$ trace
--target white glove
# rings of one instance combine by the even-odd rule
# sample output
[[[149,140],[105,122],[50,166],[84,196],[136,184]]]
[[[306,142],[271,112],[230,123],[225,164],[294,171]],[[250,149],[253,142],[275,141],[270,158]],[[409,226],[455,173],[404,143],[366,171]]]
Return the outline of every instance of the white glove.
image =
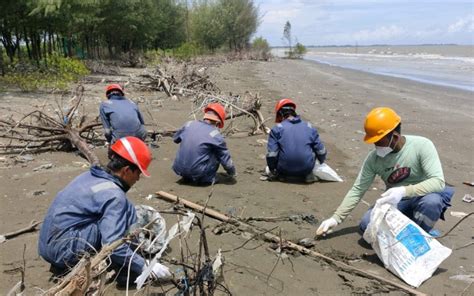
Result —
[[[383,193],[381,194],[381,198],[379,198],[375,203],[379,205],[388,203],[389,204],[393,205],[397,205],[400,201],[402,198],[406,196],[406,188],[402,186],[400,187],[394,187],[389,189]]]
[[[152,270],[153,275],[157,278],[162,278],[166,277],[171,276],[171,274],[168,267],[157,262],[156,263],[153,267]]]
[[[332,232],[334,227],[335,227],[339,224],[338,223],[332,216],[331,218],[324,220],[321,224],[317,230],[316,235],[319,236],[324,236],[327,234]]]

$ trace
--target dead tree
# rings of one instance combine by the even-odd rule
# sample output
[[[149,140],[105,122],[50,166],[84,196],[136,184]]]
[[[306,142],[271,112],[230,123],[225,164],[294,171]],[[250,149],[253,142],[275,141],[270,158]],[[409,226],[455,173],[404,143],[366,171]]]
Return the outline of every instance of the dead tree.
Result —
[[[5,119],[0,119],[0,138],[4,140],[0,145],[0,153],[9,154],[14,154],[26,152],[35,153],[46,151],[78,149],[93,166],[99,164],[99,160],[95,153],[90,149],[89,144],[95,145],[104,143],[104,141],[95,130],[101,126],[97,118],[86,123],[86,116],[78,114],[78,110],[81,103],[84,91],[84,87],[81,85],[76,88],[74,97],[70,101],[72,105],[63,112],[61,107],[54,116],[41,110],[35,110],[16,120],[11,116]]]

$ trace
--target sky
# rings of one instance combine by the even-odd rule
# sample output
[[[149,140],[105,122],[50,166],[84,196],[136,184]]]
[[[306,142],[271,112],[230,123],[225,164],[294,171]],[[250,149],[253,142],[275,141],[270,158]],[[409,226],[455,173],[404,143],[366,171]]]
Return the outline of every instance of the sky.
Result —
[[[256,0],[261,16],[261,23],[255,36],[267,39],[271,46],[283,46],[287,44],[282,39],[285,22],[290,21],[292,35],[301,43],[305,45],[360,45],[383,44],[397,45],[404,44],[474,44],[474,0],[467,1],[451,0],[437,1],[427,0],[315,0]]]

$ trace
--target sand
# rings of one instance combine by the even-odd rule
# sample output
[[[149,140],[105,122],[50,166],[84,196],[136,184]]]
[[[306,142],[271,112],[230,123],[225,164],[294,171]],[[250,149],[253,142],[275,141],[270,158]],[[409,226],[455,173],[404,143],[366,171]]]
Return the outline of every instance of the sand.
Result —
[[[462,203],[461,199],[466,193],[474,194],[472,187],[462,185],[463,181],[474,182],[474,140],[472,136],[474,123],[473,96],[470,92],[418,83],[407,80],[374,75],[305,61],[276,60],[271,62],[248,61],[228,63],[209,69],[212,78],[224,92],[241,93],[247,90],[260,93],[263,102],[262,111],[269,124],[273,122],[273,109],[277,99],[292,97],[298,105],[297,111],[317,128],[329,152],[327,163],[344,178],[344,183],[315,183],[310,185],[259,181],[260,171],[264,168],[266,148],[259,140],[267,138],[263,135],[251,136],[236,135],[227,137],[227,143],[237,168],[237,184],[225,183],[216,185],[209,204],[214,209],[244,217],[278,216],[306,213],[315,215],[319,221],[331,216],[356,177],[359,167],[371,147],[362,142],[364,116],[372,108],[378,106],[391,106],[402,116],[402,133],[429,137],[436,146],[442,162],[447,183],[457,187],[451,208],[446,212],[446,221],[439,221],[436,226],[443,234],[460,219],[450,215],[450,211],[473,212],[473,204]],[[225,253],[225,282],[234,295],[340,295],[376,293],[403,294],[399,291],[391,291],[376,282],[336,270],[329,265],[298,254],[291,255],[278,264],[268,280],[278,256],[265,245],[255,241],[236,251]],[[55,194],[76,176],[86,170],[85,161],[72,153],[55,152],[35,155],[33,161],[15,164],[8,158],[0,163],[1,233],[21,228],[33,219],[42,220]],[[382,181],[376,180],[364,199],[335,233],[322,240],[318,240],[314,250],[329,255],[376,274],[402,282],[385,269],[369,246],[362,241],[357,231],[358,220],[384,189]],[[177,146],[168,138],[163,138],[158,147],[153,150],[154,160],[150,169],[152,178],[142,178],[127,194],[135,204],[147,204],[160,209],[168,208],[169,204],[153,199],[148,201],[144,197],[161,189],[196,202],[204,202],[211,188],[180,185],[171,168]],[[48,264],[37,255],[37,232],[19,236],[0,245],[0,293],[5,294],[20,278],[20,274],[4,273],[22,264],[23,245],[26,245],[26,283],[29,295],[50,287]],[[472,246],[457,250],[443,263],[433,277],[423,284],[418,290],[433,295],[474,294],[473,287],[466,289],[470,283],[450,279],[451,276],[474,273]],[[187,100],[172,101],[159,94],[129,92],[131,98],[142,98],[140,108],[148,108],[158,125],[163,128],[178,128],[189,118],[190,104]],[[17,111],[24,112],[36,104],[40,105],[46,98],[59,98],[43,93],[26,94],[12,91],[0,94],[0,105],[12,109],[2,111],[2,117]],[[314,236],[317,226],[306,223],[283,222],[272,223],[254,222],[260,226],[268,228],[279,226],[283,238],[293,240]],[[211,254],[215,254],[218,248],[225,250],[240,246],[247,238],[237,231],[215,235],[208,231]],[[462,224],[440,242],[449,247],[455,249],[473,241],[474,225],[471,219]],[[86,84],[86,100],[89,111],[94,114],[102,97],[104,84]],[[33,172],[35,167],[52,162],[53,168]],[[107,291],[107,295],[124,294],[112,285]],[[205,219],[211,230],[218,222],[211,219]],[[100,158],[104,160],[106,148],[97,148]],[[249,122],[242,120],[236,122],[243,130]],[[176,255],[177,246],[173,244],[170,256]],[[166,217],[169,225],[175,221],[175,217]],[[125,69],[124,72],[135,72],[139,69]],[[147,122],[152,121],[144,111]],[[41,189],[44,193],[35,195]]]

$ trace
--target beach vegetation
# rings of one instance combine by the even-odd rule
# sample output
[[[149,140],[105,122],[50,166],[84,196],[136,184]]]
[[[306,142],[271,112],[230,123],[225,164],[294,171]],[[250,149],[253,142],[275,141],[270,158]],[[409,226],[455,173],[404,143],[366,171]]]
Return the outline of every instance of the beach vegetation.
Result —
[[[297,42],[294,48],[293,54],[293,58],[302,58],[307,51],[307,48],[302,44],[298,42]]]
[[[272,57],[271,52],[271,50],[268,42],[265,38],[261,37],[258,37],[253,40],[251,48],[252,54],[252,58],[258,60],[262,60],[267,61]]]

